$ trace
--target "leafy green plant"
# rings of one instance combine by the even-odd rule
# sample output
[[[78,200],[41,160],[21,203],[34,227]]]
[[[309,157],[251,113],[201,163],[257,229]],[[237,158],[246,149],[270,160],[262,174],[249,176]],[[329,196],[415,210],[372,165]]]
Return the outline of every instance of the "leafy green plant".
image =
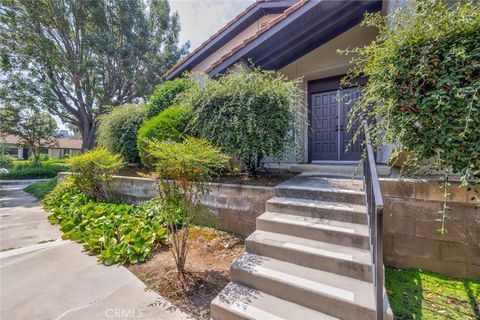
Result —
[[[140,160],[137,148],[137,137],[138,131],[145,119],[145,109],[143,105],[127,104],[125,105],[113,108],[110,112],[100,117],[98,133],[98,145],[107,148],[111,152],[121,154],[126,162],[133,163],[139,163]]]
[[[0,173],[0,180],[13,179],[31,179],[52,178],[56,177],[59,172],[63,172],[68,171],[68,167],[62,164],[48,164],[37,166],[33,164],[26,160],[27,164],[19,164],[10,169],[8,173]]]
[[[151,201],[136,205],[131,205],[120,203],[94,202],[92,198],[85,194],[71,181],[67,181],[60,184],[46,196],[42,203],[51,214],[48,218],[52,224],[59,224],[63,233],[62,238],[82,243],[86,251],[97,256],[100,263],[107,265],[118,263],[135,263],[145,261],[151,254],[154,247],[159,244],[165,244],[167,240],[165,228],[163,226],[163,215],[158,213],[158,203]]]
[[[153,93],[146,104],[146,117],[149,119],[154,117],[164,110],[173,105],[178,103],[183,93],[194,85],[194,82],[188,78],[177,78],[175,79],[166,81],[156,87]]]
[[[120,154],[113,154],[104,148],[95,148],[83,154],[74,156],[68,159],[67,162],[72,173],[71,178],[72,181],[81,191],[90,196],[95,200],[107,200],[109,195],[112,181],[112,175],[124,166],[124,162]]]
[[[209,189],[206,183],[228,167],[229,157],[224,155],[207,140],[188,137],[182,143],[166,140],[161,142],[155,141],[148,141],[148,151],[152,158],[159,176],[159,182],[160,196],[163,213],[172,245],[172,251],[177,267],[177,271],[181,274],[185,272],[185,266],[188,250],[188,236],[191,223],[200,215],[209,211],[201,204],[200,197],[208,193]]]
[[[38,198],[43,198],[50,192],[54,189],[57,184],[57,179],[56,177],[47,181],[42,181],[36,182],[30,185],[23,189],[24,191],[29,193]]]
[[[417,164],[431,163],[430,168],[446,172],[446,177],[442,183],[447,198],[448,176],[452,173],[460,175],[463,187],[473,186],[480,183],[480,88],[480,5],[474,1],[462,1],[452,5],[444,1],[430,0],[426,1],[414,0],[407,6],[401,6],[384,18],[380,13],[366,14],[363,25],[378,27],[379,32],[377,39],[367,46],[343,53],[355,53],[352,69],[344,80],[344,84],[354,84],[358,76],[368,76],[368,82],[350,115],[350,124],[375,116],[375,123],[370,122],[368,129],[376,145],[393,143],[402,146],[402,150],[413,154],[412,161]],[[445,233],[445,219],[448,208],[446,204],[440,214],[440,232]]]
[[[148,152],[146,152],[147,140],[155,140],[160,141],[164,140],[181,141],[184,137],[184,132],[191,115],[191,109],[186,105],[176,105],[167,108],[159,114],[146,122],[142,125],[138,132],[137,144],[140,157],[143,165],[147,166],[151,166],[148,156]]]
[[[6,168],[8,169],[13,167],[14,165],[15,158],[7,154],[0,154],[0,168]]]
[[[297,129],[302,120],[303,110],[304,93],[300,88],[298,80],[290,81],[282,73],[271,71],[264,71],[257,69],[250,71],[241,69],[227,74],[218,80],[204,79],[201,86],[193,87],[187,95],[187,99],[194,112],[190,125],[193,132],[207,139],[227,153],[233,155],[241,161],[249,172],[254,173],[262,164],[262,160],[267,156],[278,157],[294,146],[291,131]]]

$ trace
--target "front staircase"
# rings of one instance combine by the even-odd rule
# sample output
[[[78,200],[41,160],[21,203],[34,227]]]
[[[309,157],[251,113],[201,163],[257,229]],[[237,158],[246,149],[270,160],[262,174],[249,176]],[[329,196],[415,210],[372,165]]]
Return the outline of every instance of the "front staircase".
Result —
[[[302,320],[319,319],[347,319],[358,320],[375,318],[376,303],[372,278],[372,266],[363,181],[349,178],[324,177],[315,175],[301,174],[275,187],[275,196],[267,202],[267,211],[256,219],[256,231],[246,239],[246,254],[231,265],[231,281],[211,303],[211,318],[215,320],[223,319],[256,319],[263,320],[298,319]],[[384,307],[384,319],[392,319],[392,313],[385,298]]]

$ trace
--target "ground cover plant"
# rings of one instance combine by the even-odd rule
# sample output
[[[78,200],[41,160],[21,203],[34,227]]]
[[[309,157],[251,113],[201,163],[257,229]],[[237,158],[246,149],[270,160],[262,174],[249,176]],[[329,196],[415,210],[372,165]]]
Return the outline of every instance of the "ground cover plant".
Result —
[[[113,108],[107,114],[100,116],[99,121],[98,137],[97,140],[99,146],[104,147],[113,153],[121,154],[124,160],[129,163],[139,163],[140,160],[137,148],[137,137],[138,131],[145,119],[145,109],[144,105],[128,104]]]
[[[404,269],[386,268],[386,286],[390,305],[397,320],[417,319],[440,320],[447,319],[470,320],[480,319],[480,281],[476,280],[471,280],[450,278],[439,274],[419,269]]]
[[[221,153],[219,149],[212,146],[207,140],[188,137],[182,142],[175,142],[167,140],[161,142],[155,141],[148,141],[147,149],[154,164],[159,177],[159,194],[161,206],[169,234],[174,258],[179,275],[184,277],[186,261],[189,248],[188,237],[191,224],[199,217],[208,213],[208,209],[201,203],[201,197],[209,192],[207,181],[210,181],[229,165],[229,158]]]
[[[54,178],[49,180],[36,182],[30,185],[23,189],[25,192],[29,193],[38,198],[43,198],[50,192],[54,189],[57,184],[57,178]]]
[[[350,115],[350,125],[374,116],[376,121],[370,123],[368,130],[375,144],[399,144],[403,150],[413,155],[410,160],[415,164],[431,163],[431,168],[445,172],[443,184],[445,198],[449,197],[449,174],[458,174],[464,187],[472,188],[480,184],[480,93],[480,8],[478,1],[460,1],[452,5],[445,1],[429,0],[413,0],[406,6],[398,6],[394,12],[385,17],[380,12],[366,15],[363,24],[379,28],[377,39],[367,46],[353,50],[355,57],[352,61],[355,66],[344,80],[344,84],[355,84],[355,79],[361,76],[368,76],[368,81]],[[449,208],[445,205],[441,213],[439,231],[445,233],[446,212]]]
[[[62,239],[69,239],[83,244],[85,251],[98,257],[99,262],[108,265],[119,263],[135,263],[145,261],[151,254],[154,248],[167,242],[166,231],[163,225],[162,215],[158,211],[158,205],[154,200],[136,205],[130,205],[118,202],[99,202],[84,193],[74,184],[73,179],[58,185],[41,201],[45,209],[51,212],[48,218],[52,224],[59,224],[63,233]]]
[[[255,173],[262,165],[265,157],[280,157],[287,151],[295,147],[292,132],[296,132],[303,122],[305,113],[303,102],[305,93],[300,89],[299,81],[290,81],[282,73],[271,71],[265,71],[258,69],[251,71],[240,69],[222,76],[218,80],[212,79],[202,79],[201,84],[188,91],[185,99],[192,108],[193,112],[192,119],[189,124],[189,129],[196,135],[209,140],[224,152],[231,155],[240,161],[244,169],[251,173]]]

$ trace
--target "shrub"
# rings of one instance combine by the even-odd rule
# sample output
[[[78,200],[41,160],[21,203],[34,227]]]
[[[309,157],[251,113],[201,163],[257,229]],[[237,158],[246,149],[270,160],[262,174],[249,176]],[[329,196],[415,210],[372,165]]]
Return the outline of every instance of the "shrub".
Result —
[[[292,137],[288,134],[300,124],[299,118],[303,113],[302,107],[304,96],[298,81],[289,81],[282,73],[257,69],[251,72],[244,70],[229,73],[217,80],[205,79],[205,84],[189,91],[188,100],[194,111],[191,122],[191,128],[194,133],[211,141],[214,145],[221,147],[223,151],[236,156],[244,165],[249,172],[254,173],[262,164],[263,158],[267,156],[280,156],[293,145]]]
[[[7,154],[0,154],[0,168],[8,168],[6,169],[12,168],[14,164],[15,158]]]
[[[194,82],[187,78],[178,78],[166,81],[156,87],[153,93],[146,104],[146,117],[149,119],[154,117],[167,108],[177,103],[182,93],[193,86]]]
[[[137,149],[137,137],[138,131],[145,119],[145,107],[141,105],[129,104],[113,108],[110,112],[100,117],[98,133],[98,142],[99,146],[107,148],[111,152],[121,154],[126,162],[133,163],[139,163],[139,157]]]
[[[167,239],[165,229],[162,225],[162,215],[157,214],[158,203],[151,201],[137,205],[130,205],[119,203],[94,202],[92,198],[80,191],[73,183],[68,181],[57,185],[53,191],[46,196],[42,203],[51,214],[48,218],[51,223],[60,225],[63,233],[62,239],[69,239],[83,244],[85,251],[97,255],[99,262],[108,265],[116,263],[135,263],[145,261],[150,255],[155,245],[165,243]]]
[[[83,154],[74,156],[68,159],[68,164],[72,173],[71,178],[73,184],[86,194],[90,196],[95,200],[107,200],[108,198],[112,181],[112,175],[124,166],[124,162],[120,154],[111,154],[106,148],[95,148]]]
[[[343,82],[352,84],[357,76],[368,76],[368,82],[364,89],[363,94],[352,110],[350,121],[365,119],[373,115],[377,122],[369,126],[370,136],[376,139],[375,144],[394,143],[403,146],[404,151],[413,152],[417,164],[430,160],[434,169],[445,171],[447,180],[449,173],[460,173],[463,186],[480,183],[480,116],[480,66],[480,7],[478,2],[469,1],[459,2],[452,6],[444,1],[430,0],[426,1],[414,0],[407,6],[399,6],[395,12],[384,18],[380,13],[367,14],[363,24],[379,28],[379,36],[369,45],[355,50],[354,67]],[[443,214],[441,232],[445,231],[444,226],[445,216]],[[444,182],[445,196],[449,196],[446,188],[448,181]]]
[[[8,173],[0,173],[0,180],[4,179],[31,179],[52,178],[56,177],[59,172],[69,171],[65,165],[59,164],[46,165],[36,166],[28,162],[28,164],[23,164],[17,165],[10,169]]]
[[[178,272],[184,273],[188,249],[188,236],[190,226],[197,216],[207,211],[200,201],[200,196],[208,193],[208,187],[206,183],[228,166],[229,158],[221,153],[219,149],[214,148],[207,140],[190,137],[181,143],[166,140],[161,142],[148,141],[148,150],[155,164],[159,177],[160,196],[163,213],[172,242],[172,252],[174,256]],[[177,219],[181,214],[182,220]]]
[[[159,114],[142,125],[138,132],[137,144],[142,164],[146,166],[151,166],[148,159],[148,154],[146,151],[146,140],[156,140],[160,141],[164,140],[181,141],[184,136],[184,132],[191,115],[191,109],[185,105],[175,105],[166,109]]]
[[[38,156],[37,162],[41,162],[37,165],[41,165],[42,160],[43,161],[48,161],[50,158],[48,154],[46,153],[39,153]],[[36,160],[34,155],[31,155],[28,160],[33,163],[35,163]]]

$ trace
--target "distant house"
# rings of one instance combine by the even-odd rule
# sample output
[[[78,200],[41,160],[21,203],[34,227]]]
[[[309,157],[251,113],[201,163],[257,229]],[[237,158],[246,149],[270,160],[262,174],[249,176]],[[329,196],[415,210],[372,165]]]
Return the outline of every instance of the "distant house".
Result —
[[[74,139],[56,138],[54,145],[46,145],[41,149],[41,153],[48,154],[49,157],[62,159],[66,155],[70,155],[77,154],[81,152],[82,140],[78,139]],[[8,154],[19,159],[20,160],[29,158],[29,151],[27,147],[21,142],[19,138],[13,135],[9,135],[0,138],[0,152]]]

